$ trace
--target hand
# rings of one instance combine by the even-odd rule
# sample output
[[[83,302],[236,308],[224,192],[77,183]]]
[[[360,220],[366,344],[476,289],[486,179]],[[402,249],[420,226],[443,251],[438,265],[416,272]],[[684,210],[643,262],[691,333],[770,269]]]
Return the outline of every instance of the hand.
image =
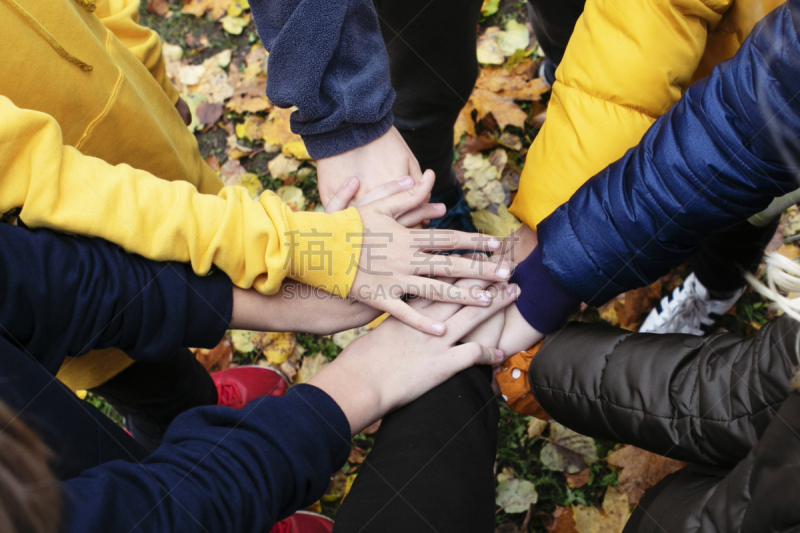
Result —
[[[382,417],[390,411],[412,401],[464,369],[476,364],[494,364],[505,358],[502,352],[473,343],[455,346],[458,339],[515,300],[520,290],[513,284],[501,289],[488,308],[463,307],[415,299],[411,304],[415,310],[435,320],[444,320],[448,325],[448,334],[437,338],[417,331],[390,317],[374,331],[354,341],[329,365],[309,381],[332,397],[347,416],[353,436]]]
[[[395,218],[420,206],[426,199],[433,184],[433,172],[426,172],[418,183],[409,189],[358,208],[364,228],[361,257],[350,296],[371,306],[391,314],[407,324],[427,333],[443,336],[446,324],[431,319],[413,310],[401,298],[406,294],[439,301],[457,302],[463,305],[490,305],[491,299],[484,291],[470,291],[430,278],[436,276],[504,281],[510,277],[511,265],[505,261],[497,263],[479,263],[458,256],[426,254],[425,251],[464,249],[483,251],[499,249],[500,243],[492,237],[449,230],[410,230],[399,225]]]
[[[327,207],[330,200],[349,178],[356,178],[361,183],[353,199],[354,205],[375,188],[404,176],[410,176],[416,183],[421,177],[422,173],[418,163],[400,134],[395,127],[391,127],[387,133],[368,144],[341,154],[317,160],[317,171],[320,197],[323,205]]]
[[[494,254],[505,258],[515,264],[521,263],[534,249],[538,244],[538,239],[536,231],[528,226],[524,224],[504,240],[500,251]]]
[[[185,125],[189,126],[192,121],[192,116],[191,111],[187,103],[183,99],[179,97],[175,103],[175,107],[180,115]]]
[[[446,211],[444,204],[439,203],[435,204],[424,203],[408,212],[399,215],[395,217],[398,223],[408,228],[417,227],[424,221],[433,218],[438,218],[444,215]],[[397,180],[391,181],[379,186],[361,198],[354,206],[358,207],[391,196],[401,191],[411,188],[415,182],[409,175]],[[350,205],[360,187],[360,181],[355,178],[349,178],[327,203],[325,212],[329,214],[345,209]]]
[[[521,314],[516,305],[512,305],[505,309],[504,318],[504,324],[498,348],[503,351],[510,357],[517,353],[528,349],[544,338],[544,335],[532,327]]]
[[[365,325],[380,316],[381,312],[362,303],[349,299],[343,299],[317,288],[291,280],[285,280],[279,293],[267,296],[259,293],[253,289],[246,290],[233,286],[233,309],[230,327],[234,329],[241,329],[259,331],[289,331],[327,335]]]

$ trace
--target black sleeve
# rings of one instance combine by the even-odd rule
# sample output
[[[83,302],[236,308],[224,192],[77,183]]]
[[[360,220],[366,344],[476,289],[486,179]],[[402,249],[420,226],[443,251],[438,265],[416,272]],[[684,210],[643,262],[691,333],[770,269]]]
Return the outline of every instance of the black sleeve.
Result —
[[[743,338],[729,333],[706,337],[678,334],[638,334],[611,327],[575,323],[548,337],[532,362],[529,375],[532,392],[546,412],[559,422],[582,434],[630,444],[677,459],[723,466],[733,465],[748,454],[791,391],[791,379],[795,365],[800,324],[789,318],[783,317],[764,326],[755,337]]]

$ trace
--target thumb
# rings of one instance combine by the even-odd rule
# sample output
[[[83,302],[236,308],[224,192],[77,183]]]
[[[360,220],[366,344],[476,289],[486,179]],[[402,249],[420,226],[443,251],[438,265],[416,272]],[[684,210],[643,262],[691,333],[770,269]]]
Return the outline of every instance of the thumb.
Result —
[[[340,187],[330,199],[325,207],[325,213],[329,214],[346,209],[356,194],[360,186],[359,180],[355,177],[351,177]]]
[[[445,354],[451,356],[440,358],[455,367],[451,369],[453,374],[470,367],[474,365],[494,365],[500,363],[505,358],[504,353],[500,350],[484,346],[475,342],[470,342],[449,349]]]

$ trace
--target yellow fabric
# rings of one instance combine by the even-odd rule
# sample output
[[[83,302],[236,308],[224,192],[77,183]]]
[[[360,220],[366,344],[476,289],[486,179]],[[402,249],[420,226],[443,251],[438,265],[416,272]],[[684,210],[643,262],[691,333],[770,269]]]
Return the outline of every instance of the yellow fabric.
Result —
[[[152,44],[138,46],[140,61],[96,16],[75,0],[14,0],[27,14],[50,33],[65,50],[93,67],[90,73],[65,60],[7,0],[0,0],[0,47],[8,52],[3,55],[4,75],[0,79],[0,214],[21,206],[20,219],[31,227],[46,227],[77,234],[101,237],[151,259],[190,262],[196,273],[205,274],[214,265],[226,272],[239,287],[254,287],[265,294],[277,291],[287,274],[294,279],[346,295],[355,276],[363,226],[354,208],[331,216],[320,213],[294,213],[272,193],[263,193],[259,201],[252,201],[244,188],[225,187],[200,156],[195,138],[183,124],[165,87],[141,61],[149,62],[158,77],[160,60]],[[98,385],[131,363],[120,351],[89,354],[65,363],[62,379],[72,388],[87,389]],[[132,2],[97,2],[97,11],[115,31],[125,32],[127,44],[148,42],[134,38]]]
[[[703,58],[704,69],[732,56],[754,23],[778,4],[775,0],[760,5],[757,0],[745,0],[727,15],[732,0],[649,0],[638,2],[622,0],[588,0],[557,72],[546,120],[529,151],[517,195],[510,211],[528,225],[534,227],[566,200],[587,180],[635,146],[652,123],[675,104],[689,85]],[[706,49],[709,28],[713,33]]]
[[[144,65],[166,93],[173,104],[177,101],[179,94],[170,81],[166,73],[165,63],[161,53],[162,41],[156,32],[139,24],[139,8],[140,2],[136,0],[97,0],[94,13],[108,30],[115,35],[130,52]]]

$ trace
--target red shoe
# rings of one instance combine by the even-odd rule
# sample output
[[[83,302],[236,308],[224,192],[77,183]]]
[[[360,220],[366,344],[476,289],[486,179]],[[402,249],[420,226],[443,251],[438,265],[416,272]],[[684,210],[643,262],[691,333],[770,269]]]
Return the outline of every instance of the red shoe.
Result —
[[[242,408],[255,399],[264,396],[282,396],[288,391],[288,381],[284,375],[276,369],[254,365],[247,365],[227,369],[215,373],[211,376],[217,388],[218,396],[218,405],[238,409]]]
[[[334,521],[322,515],[308,511],[297,511],[295,514],[275,524],[269,533],[331,533],[333,530]]]

